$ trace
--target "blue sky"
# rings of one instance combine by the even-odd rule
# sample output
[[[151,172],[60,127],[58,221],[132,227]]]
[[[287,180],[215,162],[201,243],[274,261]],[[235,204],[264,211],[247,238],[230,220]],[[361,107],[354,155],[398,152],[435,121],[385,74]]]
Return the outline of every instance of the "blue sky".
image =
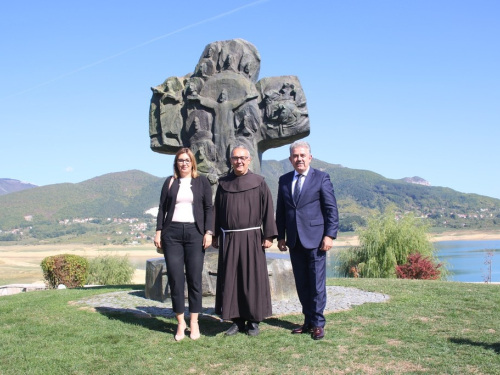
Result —
[[[499,148],[500,138],[500,1],[393,0],[313,1],[279,0],[260,1],[240,0],[210,2],[194,0],[186,2],[174,1],[40,1],[27,0],[22,2],[4,1],[0,3],[0,159],[0,178],[12,178],[40,185],[81,181],[107,173],[137,169],[162,177],[171,174],[173,156],[153,153],[149,147],[148,118],[151,89],[171,76],[181,76],[193,71],[205,46],[213,41],[243,38],[256,45],[262,58],[260,78],[284,75],[298,75],[306,95],[311,123],[311,134],[308,138],[315,158],[350,168],[369,170],[394,179],[419,175],[435,186],[445,186],[458,191],[500,198]],[[289,155],[286,146],[265,152],[264,159],[284,160]]]

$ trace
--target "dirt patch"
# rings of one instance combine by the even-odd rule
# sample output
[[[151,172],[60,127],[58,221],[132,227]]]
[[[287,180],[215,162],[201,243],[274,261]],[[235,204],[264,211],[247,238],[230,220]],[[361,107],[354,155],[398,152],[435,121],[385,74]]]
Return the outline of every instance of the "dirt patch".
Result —
[[[81,307],[77,309],[80,310],[89,311],[92,312],[96,312],[96,309],[92,307]]]
[[[395,346],[400,346],[404,343],[403,342],[399,340],[389,339],[390,340],[386,340],[386,342],[388,345]]]
[[[371,365],[365,364],[358,364],[352,367],[356,370],[364,374],[383,374],[389,372],[397,374],[405,374],[411,372],[427,372],[428,370],[420,365],[407,361],[394,362],[392,361],[388,363],[380,362],[376,362]]]
[[[369,318],[359,316],[359,317],[356,318],[356,321],[363,325],[367,325],[376,322],[376,320],[374,319],[367,319]]]
[[[435,242],[442,241],[453,241],[460,240],[464,241],[481,240],[500,240],[500,230],[492,230],[490,231],[464,231],[446,232],[439,234],[433,234],[431,237],[431,241]]]
[[[46,257],[61,254],[70,254],[82,256],[88,258],[94,258],[103,255],[119,255],[128,256],[133,265],[137,267],[132,279],[132,284],[145,284],[145,264],[147,259],[154,258],[161,256],[155,250],[154,246],[143,245],[133,246],[114,246],[110,245],[106,246],[87,246],[80,244],[58,244],[56,245],[22,246],[0,246],[0,285],[17,284],[26,284],[43,281],[43,273],[40,266],[41,261]]]
[[[429,322],[433,322],[434,320],[434,319],[427,317],[416,317],[416,319],[420,321],[425,323]]]

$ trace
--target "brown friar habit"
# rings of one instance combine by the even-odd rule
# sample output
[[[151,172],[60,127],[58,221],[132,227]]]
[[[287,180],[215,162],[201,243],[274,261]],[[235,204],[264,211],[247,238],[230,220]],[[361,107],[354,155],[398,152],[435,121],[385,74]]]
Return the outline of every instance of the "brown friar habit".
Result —
[[[219,253],[215,311],[225,320],[237,318],[259,322],[272,315],[272,309],[268,274],[265,253],[262,243],[264,238],[273,238],[277,236],[277,230],[274,218],[274,212],[271,193],[263,177],[248,171],[244,176],[236,176],[233,171],[227,176],[220,179],[215,200],[215,234],[219,240]],[[241,230],[256,227],[260,229]],[[225,230],[225,235],[221,228]]]

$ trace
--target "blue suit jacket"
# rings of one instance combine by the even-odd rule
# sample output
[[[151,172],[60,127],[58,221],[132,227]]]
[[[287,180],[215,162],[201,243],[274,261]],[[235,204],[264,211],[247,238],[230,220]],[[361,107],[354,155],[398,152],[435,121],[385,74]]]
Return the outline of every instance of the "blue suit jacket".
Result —
[[[288,173],[280,177],[279,182],[276,217],[278,233],[278,240],[286,239],[286,243],[289,248],[294,248],[298,235],[304,248],[311,249],[319,248],[324,236],[337,237],[338,227],[338,211],[333,186],[327,173],[311,168],[310,167],[307,177],[304,181],[299,199],[296,206],[293,200],[292,193],[292,183],[294,175],[294,171]]]

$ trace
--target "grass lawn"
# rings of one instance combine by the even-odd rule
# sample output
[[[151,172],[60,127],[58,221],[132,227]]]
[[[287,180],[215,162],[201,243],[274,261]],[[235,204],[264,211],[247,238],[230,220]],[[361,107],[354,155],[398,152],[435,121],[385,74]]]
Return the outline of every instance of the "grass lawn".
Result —
[[[199,321],[203,337],[196,342],[188,338],[176,343],[173,338],[176,327],[175,320],[154,317],[144,318],[136,315],[93,311],[72,303],[83,297],[120,290],[136,290],[138,285],[92,289],[61,290],[24,293],[0,298],[0,374],[283,374],[500,374],[500,285],[454,283],[450,282],[377,279],[329,279],[328,285],[350,286],[390,295],[391,299],[385,303],[365,304],[346,311],[327,315],[326,338],[316,342],[307,335],[291,335],[290,330],[302,322],[302,316],[296,315],[268,319],[261,324],[261,334],[257,337],[249,337],[241,334],[233,337],[225,337],[224,332],[231,324],[208,319]]]

